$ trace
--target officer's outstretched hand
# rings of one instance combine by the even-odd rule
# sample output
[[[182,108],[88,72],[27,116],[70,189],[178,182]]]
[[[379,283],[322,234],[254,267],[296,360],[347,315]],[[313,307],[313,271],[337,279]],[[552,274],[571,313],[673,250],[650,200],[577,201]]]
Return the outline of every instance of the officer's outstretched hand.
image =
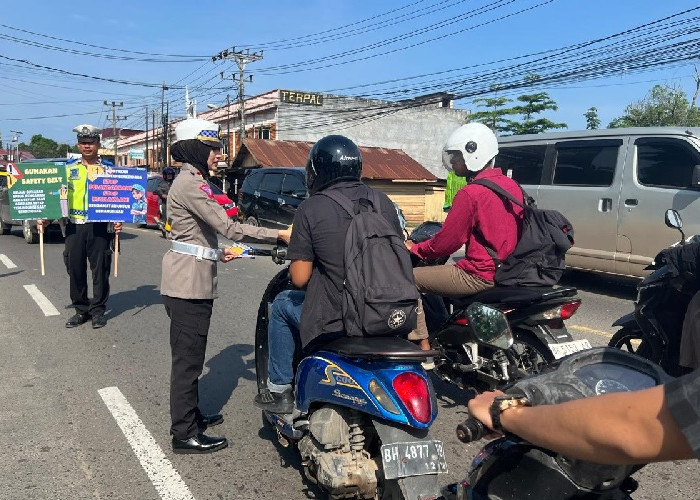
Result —
[[[224,248],[223,250],[222,248],[222,253],[220,259],[223,262],[229,262],[232,260],[240,257],[240,253],[235,253],[229,248]]]
[[[114,232],[117,233],[121,232],[123,223],[121,222],[115,222],[114,225]]]

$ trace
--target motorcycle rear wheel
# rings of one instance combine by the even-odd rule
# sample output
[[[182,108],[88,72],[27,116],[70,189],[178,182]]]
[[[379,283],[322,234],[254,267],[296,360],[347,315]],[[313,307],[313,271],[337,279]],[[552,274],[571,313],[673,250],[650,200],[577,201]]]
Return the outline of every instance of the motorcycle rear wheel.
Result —
[[[648,346],[642,339],[641,332],[626,328],[622,328],[615,333],[607,346],[627,351],[631,353],[639,355],[647,359],[651,358],[651,352]]]
[[[552,353],[542,341],[532,331],[521,329],[517,329],[513,331],[514,339],[513,345],[508,352],[518,371],[526,376],[538,374],[555,359]]]

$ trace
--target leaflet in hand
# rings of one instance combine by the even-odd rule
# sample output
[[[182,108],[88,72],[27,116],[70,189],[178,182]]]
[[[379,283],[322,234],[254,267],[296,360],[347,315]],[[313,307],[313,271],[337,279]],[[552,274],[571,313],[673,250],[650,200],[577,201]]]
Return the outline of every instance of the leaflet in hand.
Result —
[[[253,248],[245,244],[239,243],[234,243],[227,249],[233,252],[236,257],[247,258],[255,258]]]

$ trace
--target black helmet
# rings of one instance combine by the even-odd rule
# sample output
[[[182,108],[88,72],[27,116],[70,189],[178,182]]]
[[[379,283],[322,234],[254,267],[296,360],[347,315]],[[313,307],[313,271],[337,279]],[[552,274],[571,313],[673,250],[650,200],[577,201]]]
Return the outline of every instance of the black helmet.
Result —
[[[329,135],[316,142],[310,151],[306,167],[306,175],[307,187],[311,193],[318,192],[333,183],[340,180],[360,180],[362,170],[362,159],[360,151],[356,144],[346,137],[339,135]]]
[[[175,174],[175,170],[171,167],[167,167],[163,169],[162,175],[164,179],[169,175],[173,177],[174,180]]]

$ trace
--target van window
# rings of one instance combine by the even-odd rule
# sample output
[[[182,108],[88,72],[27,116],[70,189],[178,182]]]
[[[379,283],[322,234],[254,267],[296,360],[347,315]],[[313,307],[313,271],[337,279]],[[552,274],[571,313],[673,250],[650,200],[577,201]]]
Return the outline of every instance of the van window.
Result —
[[[599,140],[597,141],[573,141],[558,143],[556,147],[556,157],[555,162],[553,184],[558,185],[597,186],[608,186],[612,185],[616,166],[619,148],[622,143],[622,140]]]
[[[547,145],[529,145],[527,146],[515,146],[511,147],[503,146],[499,146],[500,151],[496,159],[495,165],[500,168],[504,174],[512,178],[517,182],[521,184],[540,184]]]
[[[283,194],[306,193],[306,187],[304,182],[300,176],[293,174],[286,174],[284,179],[283,186]]]
[[[282,185],[284,174],[280,173],[266,173],[264,176],[260,186],[260,191],[266,191],[276,193],[280,193]]]
[[[635,141],[637,156],[637,179],[640,184],[651,186],[675,188],[689,188],[693,186],[692,181],[694,166],[700,164],[700,156],[696,150],[684,141],[675,139],[655,138],[640,138]]]

